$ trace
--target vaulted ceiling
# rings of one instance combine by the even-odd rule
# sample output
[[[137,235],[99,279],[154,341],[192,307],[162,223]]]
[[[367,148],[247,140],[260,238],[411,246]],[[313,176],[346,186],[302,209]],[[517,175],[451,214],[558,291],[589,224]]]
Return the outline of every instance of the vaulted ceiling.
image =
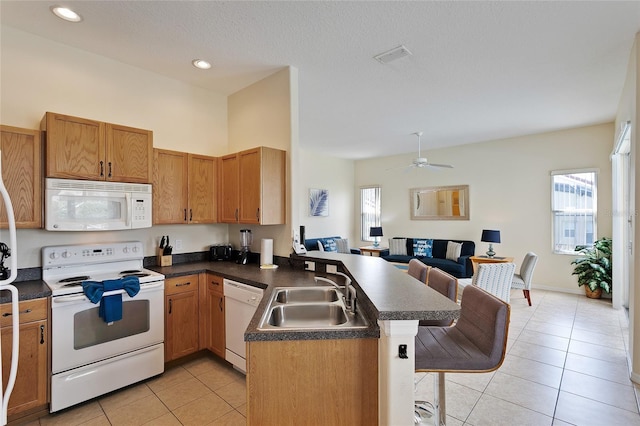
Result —
[[[64,1],[84,18],[76,25],[58,19],[49,10],[55,1],[0,1],[0,23],[220,93],[230,94],[288,65],[299,69],[300,139],[302,146],[347,158],[366,158],[416,151],[415,131],[424,131],[423,148],[432,149],[613,121],[617,108],[635,35],[640,29],[640,2],[520,1],[371,1]],[[383,65],[373,56],[403,44],[413,54]],[[207,59],[214,65],[209,71],[197,70],[190,63],[195,58]]]

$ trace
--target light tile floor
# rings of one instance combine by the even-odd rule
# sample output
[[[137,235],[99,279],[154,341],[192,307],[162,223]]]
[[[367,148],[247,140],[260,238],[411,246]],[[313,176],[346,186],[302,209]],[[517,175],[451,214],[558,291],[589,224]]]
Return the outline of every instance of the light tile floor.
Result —
[[[528,306],[520,291],[513,290],[511,297],[511,317],[507,355],[504,363],[496,372],[473,374],[446,374],[448,424],[473,426],[492,425],[553,425],[557,426],[576,425],[640,425],[640,417],[634,386],[630,383],[626,355],[628,340],[628,322],[624,311],[612,309],[609,301],[591,300],[583,296],[532,290],[533,307]],[[246,395],[245,377],[211,354],[170,369],[161,376],[40,419],[29,425],[245,425]],[[428,374],[420,374],[416,393],[419,398],[430,400],[433,393],[433,383]]]

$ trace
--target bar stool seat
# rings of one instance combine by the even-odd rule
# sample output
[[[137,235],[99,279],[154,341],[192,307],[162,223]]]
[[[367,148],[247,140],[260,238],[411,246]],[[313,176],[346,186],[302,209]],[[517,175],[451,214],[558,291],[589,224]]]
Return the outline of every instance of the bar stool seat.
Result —
[[[510,313],[509,304],[477,286],[466,286],[463,291],[461,306],[461,316],[453,327],[418,327],[418,333],[415,340],[415,371],[420,372],[438,372],[434,383],[435,393],[436,425],[444,425],[446,420],[445,372],[476,373],[493,371],[501,365],[505,357]]]

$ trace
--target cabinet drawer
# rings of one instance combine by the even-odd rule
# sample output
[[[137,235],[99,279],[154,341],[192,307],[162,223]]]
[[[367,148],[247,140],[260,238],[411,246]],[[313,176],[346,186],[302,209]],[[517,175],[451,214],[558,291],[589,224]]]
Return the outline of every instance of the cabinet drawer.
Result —
[[[165,294],[168,295],[180,293],[190,291],[198,291],[198,275],[186,275],[188,276],[183,276],[171,278],[165,280]]]
[[[208,273],[207,276],[207,285],[210,290],[211,291],[217,294],[222,296],[223,294],[223,278],[219,276]]]
[[[47,298],[41,298],[39,299],[27,300],[19,302],[19,320],[20,324],[45,319],[48,317],[47,306]],[[0,305],[0,327],[10,326],[12,324],[11,303],[8,303]]]

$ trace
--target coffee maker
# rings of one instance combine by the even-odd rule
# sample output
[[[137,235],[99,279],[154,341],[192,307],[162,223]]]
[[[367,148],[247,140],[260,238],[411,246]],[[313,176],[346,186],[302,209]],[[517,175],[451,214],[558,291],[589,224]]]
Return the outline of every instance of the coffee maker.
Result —
[[[250,229],[240,229],[240,243],[241,249],[237,261],[238,264],[247,264],[249,259],[250,253],[250,247],[252,243],[252,234]]]

